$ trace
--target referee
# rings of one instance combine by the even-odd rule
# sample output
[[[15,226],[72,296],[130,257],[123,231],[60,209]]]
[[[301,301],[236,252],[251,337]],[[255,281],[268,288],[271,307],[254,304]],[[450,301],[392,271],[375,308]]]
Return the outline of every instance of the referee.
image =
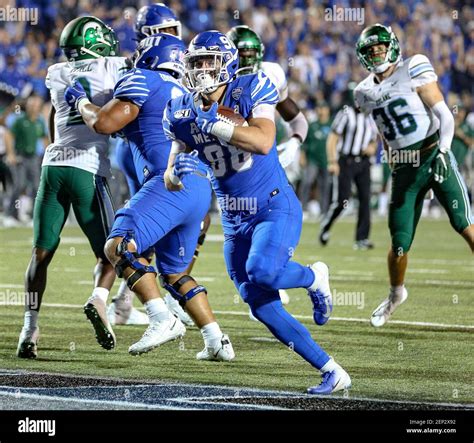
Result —
[[[374,155],[376,151],[377,130],[371,116],[367,116],[360,112],[354,107],[353,90],[357,84],[350,82],[346,94],[346,104],[335,116],[326,144],[328,163],[328,170],[331,175],[330,196],[331,203],[328,211],[321,224],[319,240],[322,245],[326,245],[329,240],[331,227],[342,212],[347,206],[351,193],[352,182],[355,183],[359,205],[355,244],[353,249],[373,249],[373,244],[369,241],[370,221],[370,190],[371,186],[370,173],[370,156]]]

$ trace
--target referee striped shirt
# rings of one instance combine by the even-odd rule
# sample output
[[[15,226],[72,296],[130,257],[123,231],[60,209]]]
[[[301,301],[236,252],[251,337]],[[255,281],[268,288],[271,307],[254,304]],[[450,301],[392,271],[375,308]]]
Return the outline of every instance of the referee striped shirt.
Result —
[[[332,124],[331,129],[333,132],[340,136],[337,145],[337,149],[339,156],[343,155],[359,156],[367,147],[369,143],[375,141],[377,137],[377,129],[371,116],[358,112],[353,106],[344,106],[336,115]]]

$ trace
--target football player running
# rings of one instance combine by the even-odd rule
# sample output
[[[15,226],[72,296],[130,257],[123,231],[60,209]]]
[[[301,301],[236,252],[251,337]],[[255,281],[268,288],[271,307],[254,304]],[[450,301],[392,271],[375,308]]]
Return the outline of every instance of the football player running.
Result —
[[[262,71],[267,75],[277,88],[279,95],[279,100],[276,106],[276,109],[284,120],[288,123],[291,133],[289,140],[276,146],[279,154],[279,161],[285,169],[290,166],[297,156],[298,151],[306,138],[308,131],[308,122],[296,103],[288,96],[288,86],[286,76],[281,66],[276,63],[263,61],[264,51],[264,45],[259,35],[249,27],[244,25],[240,25],[232,28],[226,35],[234,44],[237,48],[239,53],[239,66],[238,75],[243,75]],[[289,296],[285,290],[279,290],[280,296],[283,303],[286,304],[289,302]],[[251,318],[255,319],[251,314]]]
[[[107,350],[115,347],[115,337],[106,316],[106,300],[115,278],[114,268],[104,254],[104,246],[113,221],[114,211],[106,179],[110,174],[110,163],[108,157],[108,136],[99,136],[91,132],[84,123],[79,113],[69,107],[64,98],[64,92],[71,77],[81,83],[93,102],[99,105],[106,103],[112,96],[114,85],[127,67],[125,58],[118,57],[118,41],[113,30],[96,17],[88,16],[74,19],[66,25],[60,36],[60,45],[68,61],[50,66],[46,78],[46,85],[50,91],[52,104],[49,126],[51,143],[47,148],[43,160],[40,184],[34,207],[34,234],[32,255],[26,274],[25,283],[26,297],[24,325],[20,335],[17,352],[19,358],[33,358],[37,357],[37,344],[39,335],[38,315],[46,285],[48,267],[60,242],[60,235],[71,207],[83,232],[87,237],[98,261],[94,271],[94,289],[84,309],[95,330],[98,343]]]
[[[173,11],[162,3],[158,3],[142,7],[137,14],[134,26],[136,39],[138,43],[148,37],[161,33],[169,34],[181,38],[181,24]],[[133,292],[128,287],[127,282],[123,280],[116,295],[107,309],[107,314],[111,324],[129,325],[148,324],[148,317],[133,307]],[[131,147],[127,141],[119,137],[116,146],[116,159],[126,178],[131,196],[135,195],[141,186],[135,170]],[[193,321],[176,300],[168,292],[164,299],[171,311],[186,325],[194,325]],[[199,253],[199,248],[203,244],[210,222],[210,218],[206,215],[197,244],[194,256],[187,273],[190,274],[195,260]]]
[[[310,332],[284,309],[278,293],[279,289],[303,287],[307,289],[313,304],[315,323],[322,325],[326,323],[332,310],[332,305],[327,266],[320,261],[308,267],[290,260],[299,239],[302,223],[302,208],[279,162],[275,142],[274,108],[279,99],[278,91],[267,75],[262,72],[236,77],[238,66],[238,51],[232,42],[223,34],[217,31],[207,31],[197,35],[190,44],[185,56],[187,82],[194,92],[175,98],[168,103],[163,120],[164,129],[173,144],[165,179],[166,186],[171,190],[179,190],[193,172],[199,168],[201,160],[213,169],[212,180],[213,188],[221,205],[224,234],[224,253],[228,272],[242,298],[250,307],[254,316],[265,325],[280,341],[294,350],[323,374],[321,385],[309,388],[308,393],[326,394],[350,387],[350,377],[312,338]],[[237,126],[218,116],[218,104],[228,107],[241,114],[248,121],[248,126]]]
[[[162,119],[165,105],[171,98],[178,97],[187,92],[180,80],[184,73],[183,57],[185,46],[181,40],[169,34],[157,34],[141,41],[134,57],[134,68],[121,78],[114,90],[114,98],[102,107],[91,104],[80,84],[76,83],[65,92],[69,103],[78,109],[89,128],[101,134],[111,134],[121,130],[132,150],[136,175],[141,187],[122,210],[117,211],[115,221],[105,248],[106,253],[120,278],[125,278],[130,289],[134,291],[144,305],[151,322],[140,341],[130,346],[129,351],[133,356],[147,352],[166,342],[185,335],[185,328],[182,322],[170,312],[160,294],[156,280],[156,272],[149,261],[150,250],[154,250],[162,284],[186,308],[203,335],[206,348],[196,356],[200,360],[213,360],[226,361],[234,359],[234,352],[228,336],[222,333],[209,305],[206,289],[197,283],[187,272],[200,232],[200,223],[209,209],[211,193],[207,168],[203,165],[183,180],[184,187],[180,192],[170,193],[165,189],[163,175],[166,169],[171,146],[162,129]]]
[[[356,87],[355,92],[356,102],[363,112],[372,114],[393,164],[391,201],[389,208],[389,226],[392,244],[388,254],[388,268],[391,286],[388,297],[372,312],[371,323],[374,327],[383,327],[398,306],[407,299],[408,293],[404,285],[408,259],[408,255],[422,210],[424,196],[431,189],[447,212],[452,226],[467,242],[474,252],[474,227],[466,187],[451,150],[451,145],[454,133],[454,120],[437,83],[437,76],[429,60],[425,55],[419,54],[402,60],[398,39],[389,27],[376,24],[363,30],[356,44],[356,50],[359,61],[371,74]]]

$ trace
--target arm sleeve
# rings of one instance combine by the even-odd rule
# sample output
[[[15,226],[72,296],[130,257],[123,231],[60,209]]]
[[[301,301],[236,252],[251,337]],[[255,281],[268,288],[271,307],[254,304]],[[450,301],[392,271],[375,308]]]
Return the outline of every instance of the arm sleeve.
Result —
[[[145,74],[140,69],[133,69],[122,77],[115,86],[114,93],[114,98],[131,102],[140,108],[145,103],[148,98],[150,90],[148,88]]]
[[[347,123],[347,113],[344,112],[344,109],[341,109],[336,115],[333,122],[331,126],[331,130],[338,135],[342,134]]]
[[[437,76],[432,65],[426,55],[418,54],[410,58],[409,67],[409,73],[411,80],[412,85],[416,88],[424,85],[429,83],[437,81]]]
[[[439,127],[440,136],[439,147],[441,152],[445,153],[450,150],[454,134],[455,126],[454,118],[451,112],[446,104],[444,100],[437,103],[431,108],[433,112],[440,121],[440,129]]]

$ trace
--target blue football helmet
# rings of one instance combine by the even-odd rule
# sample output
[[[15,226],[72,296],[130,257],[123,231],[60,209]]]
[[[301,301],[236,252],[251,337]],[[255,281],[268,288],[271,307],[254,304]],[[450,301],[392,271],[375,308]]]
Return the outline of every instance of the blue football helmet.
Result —
[[[157,3],[147,6],[143,6],[138,12],[135,21],[135,25],[134,27],[137,40],[140,41],[145,38],[158,33],[163,33],[162,30],[168,28],[176,28],[176,36],[181,39],[181,24],[174,12],[162,3]]]
[[[186,70],[186,78],[189,88],[198,92],[209,94],[213,92],[220,86],[230,82],[234,79],[239,65],[238,58],[238,51],[233,42],[228,39],[226,35],[217,31],[213,30],[203,32],[197,35],[191,42],[185,53],[184,59]]]
[[[163,33],[151,36],[141,40],[133,57],[134,65],[137,68],[152,70],[166,70],[171,72],[175,78],[183,78],[185,70],[184,59],[185,46],[182,40],[172,35]]]

